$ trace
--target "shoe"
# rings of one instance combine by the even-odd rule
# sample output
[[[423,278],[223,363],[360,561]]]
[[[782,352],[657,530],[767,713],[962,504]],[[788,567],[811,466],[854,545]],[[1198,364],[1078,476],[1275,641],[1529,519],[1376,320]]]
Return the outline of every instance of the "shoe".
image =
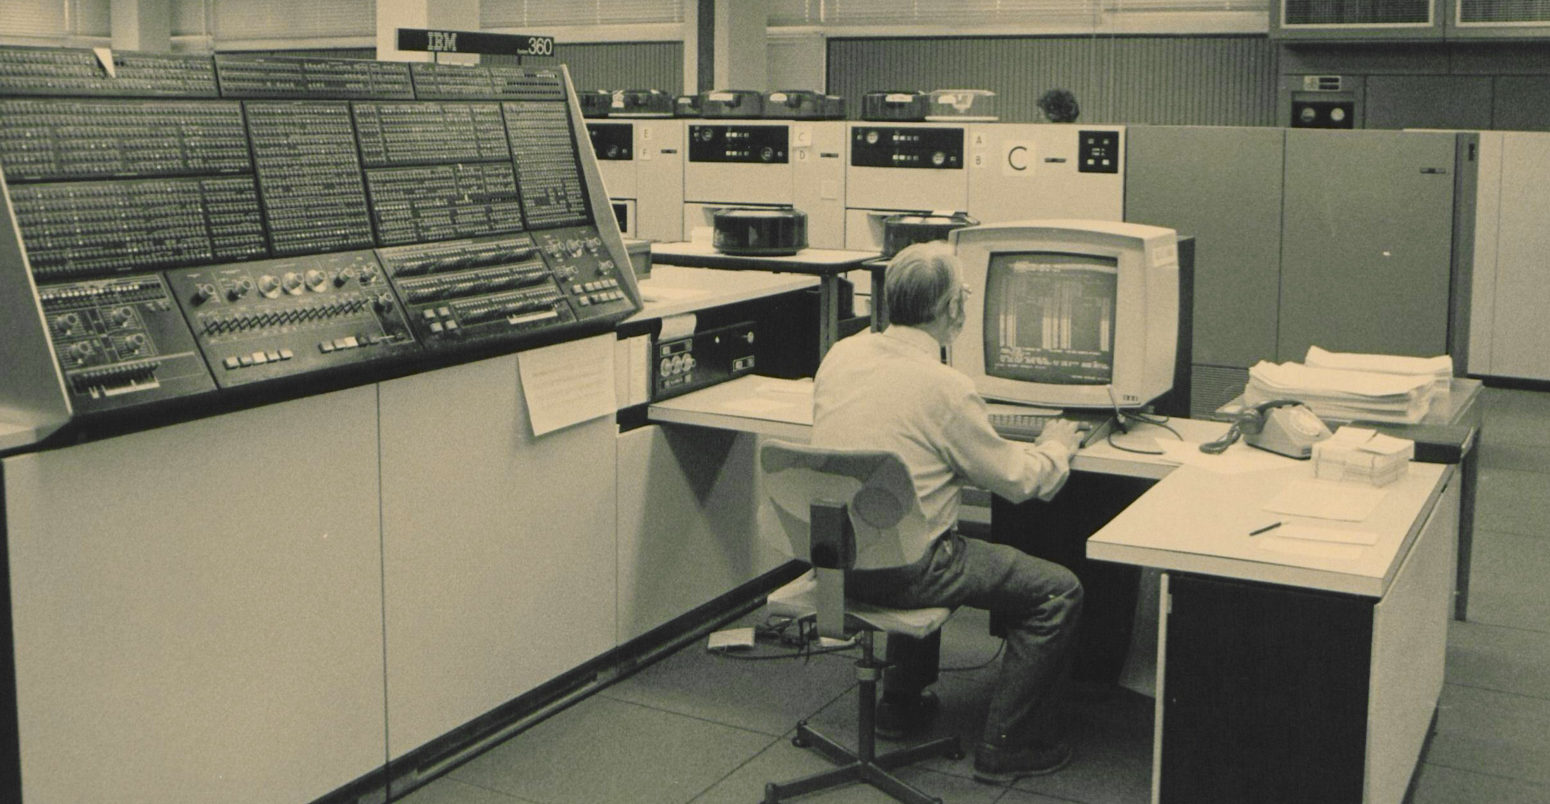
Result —
[[[894,741],[923,731],[935,720],[939,707],[939,700],[934,692],[924,691],[914,703],[901,703],[886,695],[878,702],[875,720],[875,730],[877,735]]]
[[[1069,745],[1063,742],[1035,741],[1026,745],[1014,746],[1000,746],[987,742],[981,742],[976,749],[973,774],[975,779],[982,782],[1007,785],[1019,778],[1046,775],[1064,768],[1071,761],[1073,753]]]

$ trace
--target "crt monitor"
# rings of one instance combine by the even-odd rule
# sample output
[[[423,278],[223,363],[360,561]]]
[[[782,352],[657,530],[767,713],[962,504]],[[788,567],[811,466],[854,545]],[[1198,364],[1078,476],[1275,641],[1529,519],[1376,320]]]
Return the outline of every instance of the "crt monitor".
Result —
[[[986,225],[955,230],[948,239],[961,261],[968,290],[965,327],[950,349],[950,362],[973,379],[980,394],[990,400],[1062,408],[1140,407],[1170,390],[1175,366],[1179,310],[1177,237],[1173,229],[1123,222],[1071,220],[1041,220]]]

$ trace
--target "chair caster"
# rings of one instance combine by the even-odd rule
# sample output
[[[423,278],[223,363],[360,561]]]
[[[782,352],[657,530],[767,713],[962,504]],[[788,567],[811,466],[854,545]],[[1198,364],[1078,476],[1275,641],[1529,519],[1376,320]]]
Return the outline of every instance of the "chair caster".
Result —
[[[777,784],[773,782],[768,782],[765,787],[765,795],[762,804],[779,804],[778,794],[776,790]]]
[[[961,750],[957,750],[946,753],[944,757],[955,761],[964,759],[966,757],[966,753]]]
[[[791,740],[792,745],[798,748],[806,748],[810,746],[809,742],[799,736],[794,736]]]

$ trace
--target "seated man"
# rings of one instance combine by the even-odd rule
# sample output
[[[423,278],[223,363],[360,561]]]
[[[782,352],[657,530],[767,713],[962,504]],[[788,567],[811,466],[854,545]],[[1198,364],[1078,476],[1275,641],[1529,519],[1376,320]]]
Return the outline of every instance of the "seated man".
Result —
[[[939,351],[963,330],[965,293],[958,261],[946,242],[916,244],[899,252],[887,269],[884,288],[890,325],[884,332],[863,332],[839,342],[829,351],[815,377],[813,446],[881,450],[897,453],[910,471],[925,515],[936,533],[919,560],[910,565],[848,573],[847,596],[860,601],[900,608],[967,605],[992,611],[1007,621],[1006,649],[974,761],[976,779],[1006,784],[1018,777],[1055,772],[1070,761],[1070,746],[1041,730],[1040,711],[1063,668],[1063,660],[1081,609],[1082,587],[1068,569],[1007,546],[961,536],[956,528],[961,488],[968,482],[1017,503],[1036,496],[1047,501],[1065,484],[1070,456],[1080,443],[1074,422],[1052,421],[1033,445],[1003,440],[990,425],[986,407],[969,378],[941,362]],[[898,690],[890,667],[881,710],[923,706],[920,689]]]

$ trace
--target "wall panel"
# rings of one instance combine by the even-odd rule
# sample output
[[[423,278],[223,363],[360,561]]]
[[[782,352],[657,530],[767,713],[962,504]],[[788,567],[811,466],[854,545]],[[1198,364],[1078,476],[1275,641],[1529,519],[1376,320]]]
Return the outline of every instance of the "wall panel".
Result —
[[[683,85],[683,46],[681,42],[567,43],[561,42],[556,45],[554,57],[522,57],[522,65],[565,64],[569,66],[574,85],[578,89],[660,89],[673,94],[681,93]],[[515,64],[515,57],[485,56],[481,64]]]
[[[1270,125],[1274,113],[1276,96],[1275,50],[1263,36],[1157,37],[1071,37],[890,39],[831,39],[829,47],[829,92],[852,98],[852,117],[859,111],[859,98],[867,91],[961,87],[989,89],[998,93],[998,111],[1003,121],[1039,121],[1036,99],[1048,89],[1060,87],[1073,91],[1081,105],[1083,122],[1188,125]]]

